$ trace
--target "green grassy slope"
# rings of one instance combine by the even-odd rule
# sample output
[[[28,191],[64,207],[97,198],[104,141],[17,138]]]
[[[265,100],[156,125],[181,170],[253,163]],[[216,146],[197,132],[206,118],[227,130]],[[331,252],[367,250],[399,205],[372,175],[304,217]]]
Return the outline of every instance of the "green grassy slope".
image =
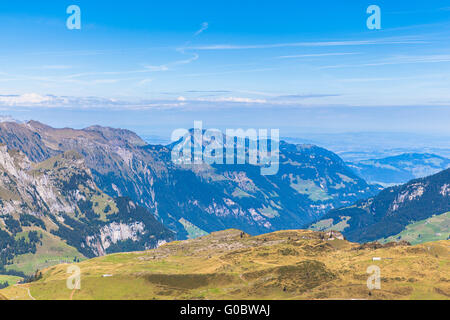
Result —
[[[428,242],[441,240],[445,240],[449,239],[450,235],[450,212],[448,212],[443,214],[430,217],[430,218],[420,221],[419,221],[407,226],[405,230],[398,234],[390,237],[386,239],[382,239],[381,242],[387,242],[403,240],[410,242],[412,244],[416,244]]]
[[[23,278],[15,276],[7,275],[0,275],[0,283],[8,282],[9,285],[13,285],[18,283],[16,282],[18,282],[23,279]]]
[[[82,254],[59,238],[43,230],[39,229],[39,234],[42,234],[42,244],[37,246],[35,254],[30,253],[16,256],[11,264],[4,267],[8,270],[13,270],[23,272],[24,274],[31,275],[37,270],[44,269],[54,265],[60,264],[64,262],[73,262],[75,258],[83,261],[85,258]],[[18,236],[26,236],[27,230],[17,235]],[[37,228],[25,228],[32,230]]]

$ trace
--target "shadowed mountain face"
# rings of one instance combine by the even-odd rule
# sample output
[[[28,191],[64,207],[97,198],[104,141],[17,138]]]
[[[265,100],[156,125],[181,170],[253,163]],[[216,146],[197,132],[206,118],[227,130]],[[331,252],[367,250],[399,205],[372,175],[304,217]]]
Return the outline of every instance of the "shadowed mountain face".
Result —
[[[348,164],[356,173],[370,183],[377,183],[386,186],[391,186],[397,184],[402,184],[416,178],[422,178],[446,169],[450,167],[450,160],[446,158],[437,155],[431,154],[407,153],[396,156],[379,159],[366,160]]]
[[[252,234],[257,234],[275,230],[301,227],[317,219],[330,209],[349,204],[359,199],[370,197],[378,192],[378,188],[371,186],[352,172],[338,156],[322,148],[305,145],[280,144],[280,167],[277,175],[261,176],[260,167],[247,164],[241,165],[177,165],[171,162],[171,147],[148,145],[131,131],[94,126],[81,130],[65,129],[55,129],[35,121],[24,124],[0,123],[0,141],[12,148],[22,150],[32,161],[42,161],[62,152],[74,150],[82,156],[91,172],[95,183],[104,192],[112,197],[128,197],[141,206],[146,208],[168,227],[176,232],[179,238],[185,238],[199,231],[211,232],[228,228],[238,228]]]
[[[350,241],[364,242],[386,238],[401,233],[406,227],[415,222],[427,219],[435,215],[442,215],[450,210],[450,168],[439,173],[425,178],[413,180],[406,184],[385,189],[376,196],[367,200],[357,202],[354,206],[333,210],[328,213],[318,222],[312,225],[312,229],[323,230],[340,230]],[[443,233],[444,239],[448,236]]]

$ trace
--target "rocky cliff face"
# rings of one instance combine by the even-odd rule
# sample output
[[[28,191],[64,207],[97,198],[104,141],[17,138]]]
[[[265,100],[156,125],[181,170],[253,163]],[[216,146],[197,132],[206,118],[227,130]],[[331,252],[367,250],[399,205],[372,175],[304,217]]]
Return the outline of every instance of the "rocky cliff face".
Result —
[[[91,192],[95,191],[96,186],[88,169],[82,167],[83,161],[81,157],[73,153],[66,153],[38,165],[33,164],[24,154],[13,150],[8,150],[7,146],[0,146],[0,187],[1,195],[0,214],[3,215],[17,213],[19,207],[21,213],[29,214],[39,216],[48,213],[57,215],[63,213],[69,214],[74,212],[77,208],[77,202],[85,197],[77,190],[62,190],[61,188],[67,180],[76,177],[84,177],[85,187]],[[65,191],[65,196],[61,193]]]
[[[127,241],[137,249],[147,249],[157,246],[158,241],[168,241],[173,239],[174,235],[164,227],[146,210],[138,206],[129,199],[114,199],[104,193],[97,187],[90,169],[86,167],[84,158],[75,151],[68,151],[39,163],[33,163],[23,153],[13,150],[9,150],[4,144],[0,149],[0,229],[5,231],[4,237],[13,242],[14,235],[22,231],[24,226],[34,225],[35,230],[47,230],[76,248],[86,256],[104,255],[112,245],[119,245],[123,242]],[[126,205],[121,204],[126,201]]]
[[[99,230],[99,234],[92,236],[88,236],[86,240],[90,248],[94,249],[96,255],[101,256],[105,255],[108,249],[112,244],[116,244],[121,241],[130,240],[136,242],[140,240],[140,235],[145,232],[145,226],[142,222],[138,222],[130,223],[128,224],[114,222],[104,226]]]

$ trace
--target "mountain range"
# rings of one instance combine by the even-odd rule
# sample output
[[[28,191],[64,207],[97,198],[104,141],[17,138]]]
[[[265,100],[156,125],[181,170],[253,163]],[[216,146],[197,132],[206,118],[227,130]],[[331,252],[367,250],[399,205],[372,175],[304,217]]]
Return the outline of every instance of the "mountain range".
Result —
[[[40,162],[67,151],[77,151],[85,160],[86,166],[91,170],[94,181],[102,191],[112,197],[126,196],[149,210],[165,225],[175,232],[180,239],[190,236],[183,220],[206,232],[222,230],[228,227],[238,227],[249,233],[261,233],[286,228],[298,228],[312,221],[329,210],[375,194],[380,189],[369,185],[350,170],[342,160],[330,151],[312,145],[294,145],[281,142],[280,147],[280,170],[276,176],[261,176],[257,167],[251,165],[215,166],[204,165],[178,166],[171,161],[171,151],[169,147],[158,145],[149,145],[131,131],[94,126],[81,130],[52,128],[38,122],[32,121],[22,124],[6,122],[0,124],[0,142],[5,144],[11,149],[20,150],[32,161]]]
[[[375,195],[381,187],[368,184],[358,176],[334,153],[314,145],[296,145],[280,142],[280,161],[278,174],[262,176],[259,166],[250,164],[232,165],[178,165],[171,160],[171,151],[177,142],[167,146],[148,144],[132,131],[95,126],[79,130],[68,128],[57,129],[35,121],[23,122],[0,122],[1,159],[0,210],[1,248],[8,248],[2,251],[2,265],[14,264],[21,271],[30,272],[35,265],[46,266],[54,259],[75,260],[121,251],[143,250],[156,247],[165,241],[190,238],[229,228],[238,228],[250,234],[259,234],[284,229],[300,228],[322,217],[328,210],[351,204],[355,201]],[[39,261],[31,265],[26,262],[30,254]],[[59,248],[49,253],[48,247]]]

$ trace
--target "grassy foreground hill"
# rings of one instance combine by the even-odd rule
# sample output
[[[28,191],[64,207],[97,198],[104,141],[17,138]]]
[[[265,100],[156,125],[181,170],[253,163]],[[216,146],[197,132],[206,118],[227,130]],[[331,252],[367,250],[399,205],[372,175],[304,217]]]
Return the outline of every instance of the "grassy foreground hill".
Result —
[[[43,270],[43,278],[30,284],[12,286],[0,291],[0,295],[8,299],[217,299],[450,299],[450,241],[441,241],[412,246],[402,243],[360,245],[346,241],[339,232],[283,231],[252,237],[238,230],[228,230],[210,234],[201,238],[165,244],[157,249],[142,252],[122,253],[87,260],[77,264],[81,270],[81,290],[69,290],[66,285],[68,265],[59,265]],[[367,287],[367,267],[377,265],[381,271],[381,289],[369,291]],[[375,257],[382,259],[374,261]]]

